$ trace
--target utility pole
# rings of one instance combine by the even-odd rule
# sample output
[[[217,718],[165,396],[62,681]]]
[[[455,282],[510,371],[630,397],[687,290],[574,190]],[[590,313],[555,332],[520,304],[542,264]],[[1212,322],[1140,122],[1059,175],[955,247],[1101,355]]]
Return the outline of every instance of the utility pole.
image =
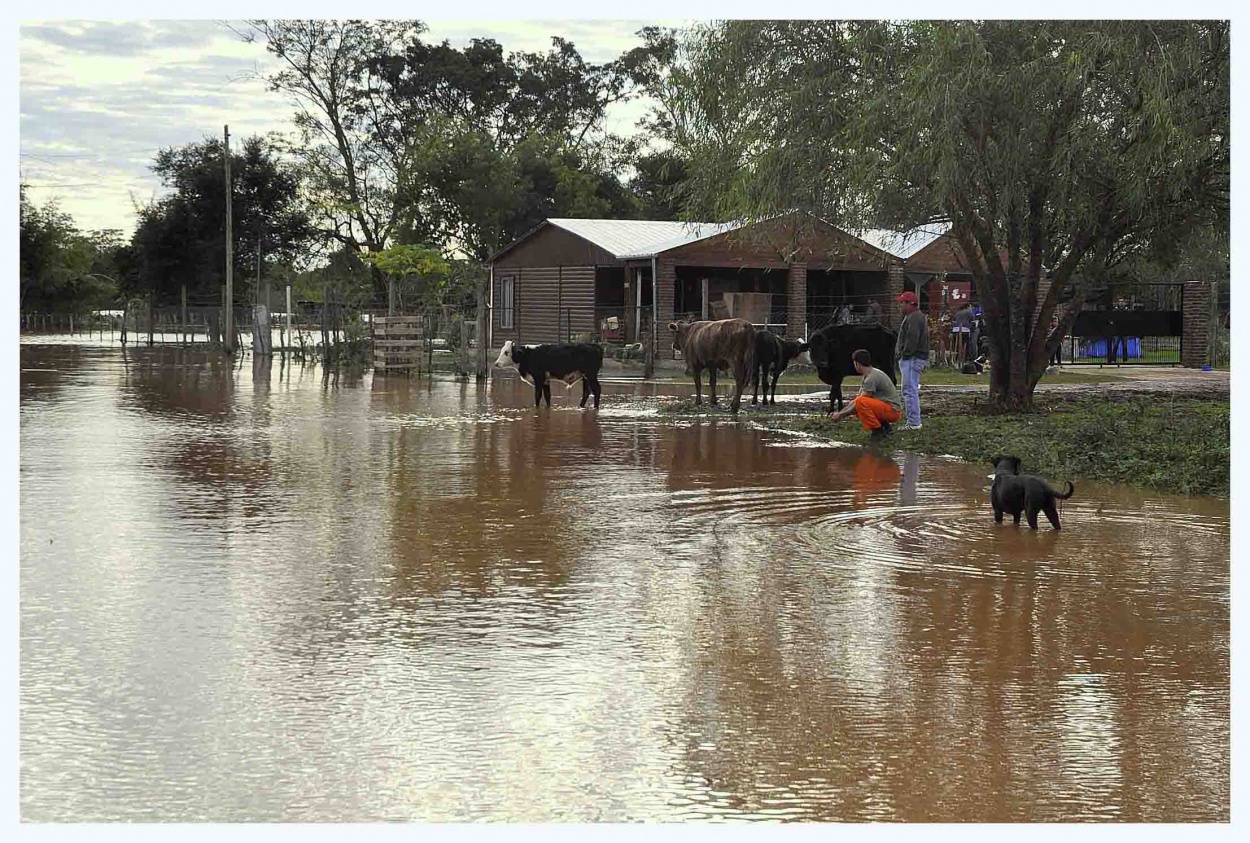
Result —
[[[225,277],[225,296],[224,333],[225,349],[228,354],[233,354],[235,350],[235,339],[233,309],[232,235],[232,206],[231,202],[232,192],[229,137],[228,124],[225,128],[224,158],[225,176],[225,217],[226,233],[225,254],[226,258]]]

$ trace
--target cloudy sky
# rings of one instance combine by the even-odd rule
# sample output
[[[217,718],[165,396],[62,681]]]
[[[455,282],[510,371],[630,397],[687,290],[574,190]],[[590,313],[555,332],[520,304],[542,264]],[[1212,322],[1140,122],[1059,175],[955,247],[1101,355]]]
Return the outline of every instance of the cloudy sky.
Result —
[[[61,209],[72,214],[80,227],[133,230],[135,202],[145,203],[163,191],[148,167],[158,149],[219,136],[228,123],[232,142],[251,135],[290,130],[293,107],[281,94],[269,92],[257,76],[274,66],[262,43],[246,44],[224,20],[148,20],[121,22],[82,20],[24,21],[19,29],[20,125],[20,174],[38,203],[55,197]],[[508,51],[546,51],[554,34],[572,40],[587,61],[604,63],[641,42],[634,34],[647,24],[682,25],[679,19],[620,21],[430,21],[426,38],[464,46],[471,37],[493,37]],[[635,102],[610,116],[613,130],[626,132],[646,108]]]

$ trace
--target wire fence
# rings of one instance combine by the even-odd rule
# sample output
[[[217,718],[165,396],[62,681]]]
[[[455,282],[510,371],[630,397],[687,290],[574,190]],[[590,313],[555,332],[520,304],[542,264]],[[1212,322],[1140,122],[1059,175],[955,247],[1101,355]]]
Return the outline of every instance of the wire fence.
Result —
[[[485,304],[481,322],[476,304],[404,309],[420,322],[414,333],[424,352],[423,370],[465,373],[480,365],[478,349],[512,339],[525,343],[556,342],[593,342],[604,346],[607,357],[623,361],[646,359],[648,350],[654,356],[669,342],[666,323],[652,337],[652,307],[601,304],[512,310],[512,326],[503,326],[498,314]],[[183,306],[151,307],[139,302],[120,310],[102,310],[85,313],[20,313],[20,331],[37,335],[70,335],[108,343],[223,344],[223,308],[217,303],[199,301]],[[268,335],[274,353],[330,362],[355,361],[365,364],[371,359],[376,320],[389,314],[386,302],[351,303],[294,302],[288,315],[284,306],[269,313]],[[1099,330],[1065,336],[1051,362],[1067,365],[1180,365],[1182,345],[1178,327],[1167,335],[1132,334],[1116,337]],[[883,323],[879,296],[809,296],[802,333],[804,337],[831,325]],[[972,336],[951,335],[949,323],[930,318],[931,365],[957,367],[986,350],[984,322]],[[1210,365],[1226,369],[1231,363],[1230,318],[1226,307],[1215,306],[1207,349]],[[766,311],[753,313],[755,326],[785,335],[788,331],[787,296],[771,293]],[[257,309],[242,305],[234,307],[235,348],[252,350]],[[1179,320],[1179,295],[1174,286],[1162,286],[1150,296],[1154,317]],[[699,320],[702,310],[673,313],[673,319]]]

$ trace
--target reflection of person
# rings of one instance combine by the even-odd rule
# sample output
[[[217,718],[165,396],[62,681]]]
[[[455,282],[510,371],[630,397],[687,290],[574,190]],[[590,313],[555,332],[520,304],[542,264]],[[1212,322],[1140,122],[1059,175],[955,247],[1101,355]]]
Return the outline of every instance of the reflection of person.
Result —
[[[830,421],[838,421],[852,413],[856,415],[864,429],[870,431],[870,440],[877,441],[890,433],[892,423],[899,421],[902,416],[902,405],[897,389],[884,372],[872,366],[869,351],[858,348],[852,355],[852,362],[855,370],[862,378],[861,387],[857,396],[840,410],[829,414]]]
[[[899,483],[900,469],[893,460],[866,450],[853,467],[854,499],[855,507],[863,506],[872,493],[888,490]]]
[[[902,375],[903,389],[903,401],[906,419],[905,427],[918,429],[922,427],[918,392],[921,373],[928,363],[929,339],[927,323],[918,308],[918,300],[915,292],[907,291],[897,297],[904,313],[896,342],[895,354]]]
[[[920,458],[918,453],[909,451],[905,454],[900,491],[900,503],[905,506],[915,505],[917,497],[917,489],[920,465]]]

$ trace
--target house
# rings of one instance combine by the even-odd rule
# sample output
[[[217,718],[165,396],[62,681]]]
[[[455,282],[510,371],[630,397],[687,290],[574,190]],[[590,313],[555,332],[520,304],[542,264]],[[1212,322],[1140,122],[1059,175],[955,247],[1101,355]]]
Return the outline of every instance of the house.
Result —
[[[905,289],[919,289],[955,266],[951,261],[946,227],[932,226],[901,234],[877,231],[852,234],[808,214],[792,213],[748,224],[551,218],[490,257],[492,315],[489,342],[495,348],[507,340],[529,343],[574,341],[578,338],[636,343],[647,330],[659,330],[663,338],[668,322],[681,317],[708,318],[737,314],[796,338],[829,323],[844,304],[864,311],[870,299],[879,301],[890,325],[899,322],[897,295]],[[673,357],[669,342],[657,343],[659,357]],[[909,284],[913,261],[917,275]]]

